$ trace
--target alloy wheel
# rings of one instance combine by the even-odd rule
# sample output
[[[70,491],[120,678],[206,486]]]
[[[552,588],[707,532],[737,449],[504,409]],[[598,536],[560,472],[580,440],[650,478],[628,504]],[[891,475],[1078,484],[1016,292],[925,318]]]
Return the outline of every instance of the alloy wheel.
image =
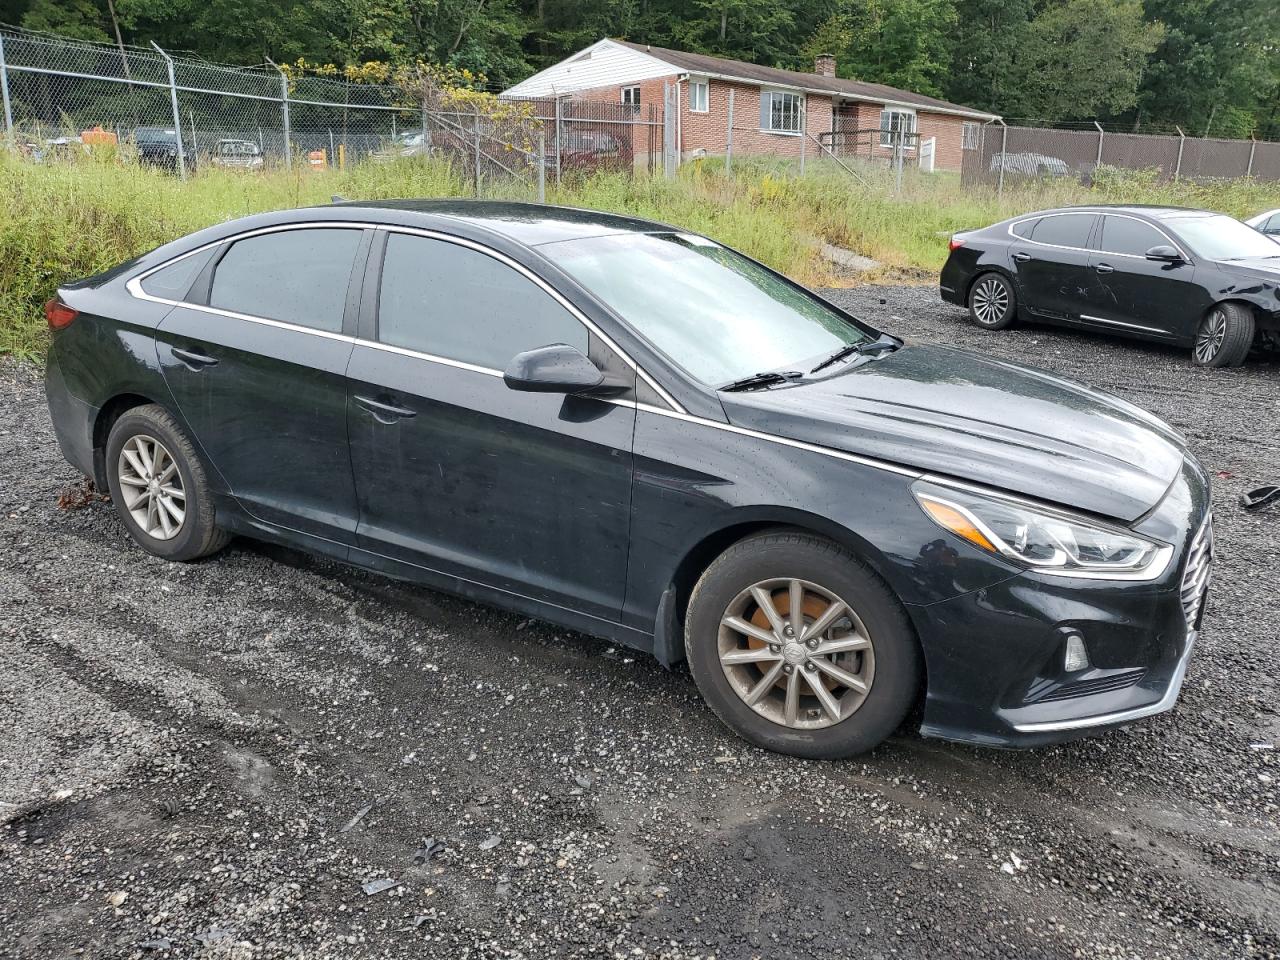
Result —
[[[1220,351],[1227,332],[1227,319],[1225,313],[1220,309],[1215,309],[1202,323],[1198,333],[1194,350],[1196,358],[1202,364],[1209,364]]]
[[[176,463],[170,452],[158,439],[138,433],[125,442],[118,457],[117,476],[125,507],[139,527],[150,536],[158,540],[170,540],[181,531],[185,520],[186,498],[181,476]]]
[[[979,282],[973,291],[972,302],[974,314],[981,323],[990,324],[999,322],[1005,315],[1009,306],[1009,294],[1003,283],[994,277],[989,277]]]
[[[822,585],[798,579],[772,579],[752,584],[730,603],[720,621],[718,659],[734,693],[756,713],[777,724],[796,729],[826,728],[847,719],[864,703],[874,680],[874,645],[864,625],[850,605]]]

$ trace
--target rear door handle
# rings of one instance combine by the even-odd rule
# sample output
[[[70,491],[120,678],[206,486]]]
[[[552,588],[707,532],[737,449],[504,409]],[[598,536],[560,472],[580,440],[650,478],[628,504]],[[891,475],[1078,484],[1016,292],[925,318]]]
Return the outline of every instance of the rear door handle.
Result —
[[[1031,260],[1031,255],[1024,252],[1018,252],[1013,254],[1013,259],[1018,262],[1026,262]]]
[[[386,403],[362,396],[357,395],[353,397],[354,401],[368,411],[380,422],[386,424],[391,424],[403,419],[411,418],[416,416],[416,411],[408,408]]]
[[[173,356],[189,368],[196,371],[209,367],[216,366],[219,362],[217,358],[202,353],[196,350],[170,347]]]
[[[1108,264],[1100,263],[1095,266],[1095,271],[1099,274],[1110,274],[1114,272],[1114,268]]]

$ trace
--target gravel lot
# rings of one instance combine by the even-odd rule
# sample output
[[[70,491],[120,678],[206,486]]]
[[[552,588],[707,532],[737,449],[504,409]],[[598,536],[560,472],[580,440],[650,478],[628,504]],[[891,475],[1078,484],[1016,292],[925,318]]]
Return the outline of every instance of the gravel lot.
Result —
[[[1238,371],[1196,371],[1183,352],[1036,328],[984,334],[926,288],[881,288],[833,294],[866,318],[913,340],[952,342],[1076,376],[1147,406],[1174,423],[1215,473],[1219,559],[1201,646],[1175,712],[1095,739],[1027,754],[982,751],[924,740],[905,730],[871,756],[844,763],[802,762],[760,752],[733,738],[702,705],[688,675],[608,644],[282,549],[238,541],[218,558],[192,566],[167,565],[133,548],[107,502],[59,508],[59,495],[78,479],[56,451],[37,370],[0,359],[0,823],[0,956],[431,957],[1005,957],[1009,958],[1280,956],[1280,618],[1280,508],[1247,515],[1235,503],[1240,491],[1280,479],[1280,362],[1255,360]],[[367,894],[361,885],[382,879],[390,889]]]

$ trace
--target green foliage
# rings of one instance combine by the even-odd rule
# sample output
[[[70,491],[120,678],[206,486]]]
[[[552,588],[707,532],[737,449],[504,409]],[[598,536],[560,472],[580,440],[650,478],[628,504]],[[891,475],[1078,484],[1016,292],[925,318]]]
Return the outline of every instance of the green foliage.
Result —
[[[819,286],[880,279],[935,281],[949,234],[1043,207],[1086,202],[1151,202],[1202,207],[1240,216],[1280,205],[1280,184],[1249,181],[1159,183],[1157,172],[1099,168],[1091,190],[1073,181],[1030,182],[1007,188],[1002,201],[991,192],[962,187],[957,176],[906,173],[902,197],[892,196],[887,172],[872,173],[869,187],[858,186],[836,166],[812,159],[803,178],[789,165],[764,160],[735,162],[733,177],[726,176],[721,159],[687,163],[675,179],[604,173],[548,189],[548,202],[628,213],[667,222],[714,237],[806,283]],[[352,199],[467,196],[472,186],[444,161],[415,158],[357,165],[346,171],[270,170],[257,174],[206,168],[186,183],[150,168],[93,158],[48,165],[30,164],[0,152],[0,351],[38,358],[46,340],[41,305],[60,283],[90,275],[199,228],[263,210],[327,203],[333,193]],[[819,254],[824,241],[856,251],[882,262],[882,272],[855,278],[839,275]],[[531,199],[527,184],[497,183],[487,195],[510,199]]]

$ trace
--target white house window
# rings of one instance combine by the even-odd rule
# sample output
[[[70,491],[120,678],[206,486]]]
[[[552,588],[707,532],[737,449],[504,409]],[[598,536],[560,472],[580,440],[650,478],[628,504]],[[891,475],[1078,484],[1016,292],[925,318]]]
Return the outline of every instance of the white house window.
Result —
[[[704,113],[708,112],[708,80],[691,80],[689,84],[689,110],[693,112]]]
[[[980,148],[981,130],[981,124],[977,122],[966,121],[962,123],[962,150],[976,150]]]
[[[884,108],[880,115],[880,146],[892,148],[896,142],[901,142],[903,148],[909,150],[914,149],[917,117],[913,111],[896,108]]]
[[[803,100],[800,94],[771,91],[763,91],[761,95],[761,129],[768,131],[781,133],[798,134],[802,131]]]
[[[621,90],[621,103],[625,106],[629,107],[633,110],[638,111],[640,106],[640,88],[637,84],[636,86],[623,87]]]

